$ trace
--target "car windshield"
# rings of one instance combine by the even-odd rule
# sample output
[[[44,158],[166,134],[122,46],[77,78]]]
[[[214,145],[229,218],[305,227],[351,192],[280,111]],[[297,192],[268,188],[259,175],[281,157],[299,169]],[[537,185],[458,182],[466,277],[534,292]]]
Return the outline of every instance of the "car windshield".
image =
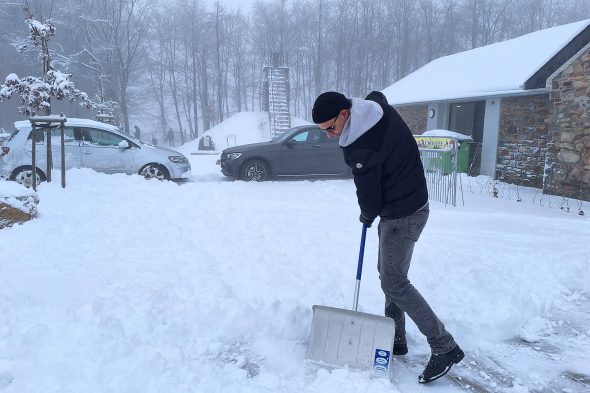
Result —
[[[11,141],[18,132],[18,130],[14,130],[16,131],[13,131],[7,139],[7,142]]]

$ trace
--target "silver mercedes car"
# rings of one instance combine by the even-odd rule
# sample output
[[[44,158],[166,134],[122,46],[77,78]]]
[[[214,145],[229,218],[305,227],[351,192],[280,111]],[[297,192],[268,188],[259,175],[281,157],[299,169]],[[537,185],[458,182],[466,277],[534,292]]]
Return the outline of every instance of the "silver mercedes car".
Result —
[[[186,157],[179,152],[145,143],[123,133],[115,126],[87,119],[68,118],[64,128],[65,140],[65,168],[90,168],[103,173],[115,173],[138,174],[148,179],[154,178],[164,180],[188,179],[191,175],[191,167]],[[28,187],[32,185],[32,127],[29,121],[18,121],[14,123],[16,129],[0,148],[0,176],[20,183]],[[46,180],[47,154],[46,139],[47,129],[36,128],[36,169],[37,183]],[[52,155],[54,168],[61,168],[61,141],[60,130],[58,126],[51,130]]]

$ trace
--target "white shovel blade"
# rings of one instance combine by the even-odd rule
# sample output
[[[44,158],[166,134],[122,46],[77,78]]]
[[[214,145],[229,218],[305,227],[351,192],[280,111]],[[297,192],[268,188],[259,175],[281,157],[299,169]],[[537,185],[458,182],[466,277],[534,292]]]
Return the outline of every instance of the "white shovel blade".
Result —
[[[388,373],[390,369],[391,358],[395,329],[394,321],[390,318],[350,310],[314,305],[313,310],[313,316],[309,346],[306,354],[306,358],[316,363],[337,367],[347,366],[351,368],[366,370],[373,370],[379,373]]]

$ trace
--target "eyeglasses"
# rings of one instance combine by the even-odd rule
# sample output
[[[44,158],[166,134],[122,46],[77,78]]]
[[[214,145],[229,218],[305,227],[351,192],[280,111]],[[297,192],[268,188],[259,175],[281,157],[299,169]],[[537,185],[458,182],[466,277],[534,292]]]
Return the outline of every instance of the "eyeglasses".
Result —
[[[334,132],[335,128],[335,124],[337,120],[340,115],[340,112],[334,120],[331,126],[325,129],[321,128],[320,129],[321,131],[328,132]]]

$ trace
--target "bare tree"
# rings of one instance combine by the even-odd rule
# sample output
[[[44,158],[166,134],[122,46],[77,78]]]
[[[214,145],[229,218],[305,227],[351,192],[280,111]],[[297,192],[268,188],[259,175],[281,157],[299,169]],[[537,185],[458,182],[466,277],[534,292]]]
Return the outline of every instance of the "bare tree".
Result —
[[[88,28],[98,40],[111,46],[114,68],[111,77],[115,82],[115,94],[120,105],[123,119],[123,126],[126,132],[129,132],[129,101],[128,90],[135,70],[138,65],[138,56],[146,36],[148,27],[147,23],[151,9],[151,4],[149,0],[91,0],[89,7],[90,14],[87,19],[88,23]]]
[[[349,95],[362,96],[370,90],[382,89],[428,62],[442,56],[507,39],[537,30],[590,17],[590,0],[267,0],[255,6],[249,17],[224,9],[213,0],[63,0],[56,2],[45,0],[20,0],[20,4],[29,4],[38,15],[50,15],[52,24],[60,30],[59,45],[49,33],[46,44],[54,66],[63,69],[64,75],[75,74],[78,82],[102,104],[115,102],[120,106],[123,128],[128,131],[130,115],[151,114],[163,133],[173,121],[182,138],[187,135],[193,138],[236,111],[258,109],[262,66],[268,65],[272,53],[279,52],[289,70],[291,112],[309,119],[311,105],[318,94],[327,89],[339,90]],[[0,8],[0,24],[7,33],[0,36],[0,74],[11,76],[6,82],[15,86],[14,70],[48,78],[48,74],[33,68],[42,66],[32,54],[43,52],[43,42],[28,54],[13,56],[14,50],[23,44],[22,8],[14,2]],[[3,104],[0,108],[0,126],[6,126],[16,111]]]
[[[247,57],[248,33],[248,28],[246,20],[239,14],[235,16],[228,18],[227,30],[228,38],[228,47],[229,61],[228,68],[230,71],[233,79],[234,89],[233,88],[235,106],[238,112],[242,110],[242,105],[247,106],[245,86],[246,73],[245,75]]]
[[[150,55],[148,65],[150,87],[159,109],[158,126],[157,128],[161,131],[163,137],[168,127],[168,123],[166,105],[166,96],[165,87],[167,78],[166,59],[166,55],[164,49],[159,45],[152,45],[149,52]]]

